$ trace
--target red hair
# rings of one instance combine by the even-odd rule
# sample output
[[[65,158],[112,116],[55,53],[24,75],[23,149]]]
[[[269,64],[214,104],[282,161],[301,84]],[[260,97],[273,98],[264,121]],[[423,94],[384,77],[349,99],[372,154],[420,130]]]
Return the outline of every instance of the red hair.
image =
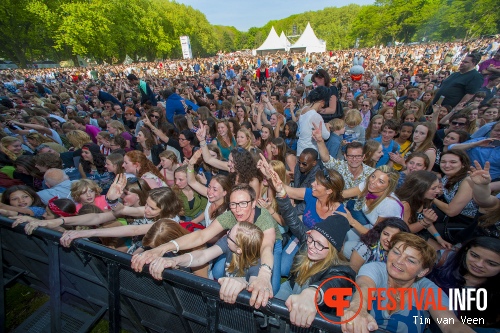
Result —
[[[140,168],[137,175],[135,175],[139,178],[146,173],[150,172],[155,175],[159,178],[166,183],[166,181],[164,177],[159,171],[153,163],[149,160],[147,158],[143,152],[136,150],[126,152],[125,156],[129,158],[132,163],[139,163]]]

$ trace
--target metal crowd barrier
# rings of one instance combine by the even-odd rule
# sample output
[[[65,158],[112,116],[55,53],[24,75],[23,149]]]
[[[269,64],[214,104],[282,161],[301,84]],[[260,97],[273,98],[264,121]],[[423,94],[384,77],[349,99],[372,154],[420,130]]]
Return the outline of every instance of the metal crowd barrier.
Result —
[[[229,332],[341,332],[340,328],[317,316],[311,328],[303,329],[290,324],[288,311],[283,301],[273,299],[267,307],[256,312],[249,304],[250,294],[244,290],[238,297],[236,304],[227,304],[219,299],[219,284],[215,281],[204,279],[179,270],[165,270],[162,281],[156,281],[147,273],[135,273],[130,267],[131,256],[86,240],[75,240],[71,249],[59,246],[60,233],[39,227],[30,237],[25,234],[22,226],[11,229],[12,220],[0,217],[0,252],[2,284],[0,291],[0,330],[5,332],[6,316],[9,305],[5,303],[5,290],[16,281],[49,295],[49,300],[17,328],[15,332],[88,332],[103,318],[109,321],[109,332],[119,332],[123,329],[133,332]]]

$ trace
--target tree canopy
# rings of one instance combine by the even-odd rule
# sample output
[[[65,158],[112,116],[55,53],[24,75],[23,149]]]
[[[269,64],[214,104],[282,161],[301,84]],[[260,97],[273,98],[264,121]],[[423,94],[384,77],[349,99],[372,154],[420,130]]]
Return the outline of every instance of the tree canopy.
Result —
[[[262,27],[254,27],[243,33],[232,27],[211,25],[203,13],[188,6],[174,2],[162,0],[3,0],[0,5],[2,16],[0,23],[0,56],[15,61],[23,67],[30,61],[48,59],[59,61],[80,56],[92,58],[99,62],[117,63],[123,61],[128,54],[133,60],[167,58],[180,58],[182,54],[179,39],[182,34],[190,37],[193,55],[199,57],[214,55],[219,49],[226,52],[260,47],[273,25],[278,33],[292,34],[292,26],[297,26],[299,34],[309,21],[318,37],[327,41],[327,49],[345,49],[353,47],[358,38],[361,46],[371,46],[395,41],[408,42],[425,40],[444,41],[498,33],[500,26],[500,14],[496,9],[494,0],[378,0],[372,5],[361,6],[352,4],[344,7],[329,7],[322,10],[293,15],[283,19],[270,21]]]

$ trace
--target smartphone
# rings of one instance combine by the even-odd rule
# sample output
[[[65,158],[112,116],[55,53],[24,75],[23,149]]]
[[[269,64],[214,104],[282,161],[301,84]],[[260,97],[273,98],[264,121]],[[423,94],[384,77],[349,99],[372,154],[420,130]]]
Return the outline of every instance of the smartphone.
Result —
[[[500,140],[495,140],[493,141],[492,141],[490,145],[495,147],[499,147],[500,145]]]
[[[440,97],[437,102],[436,104],[440,106],[441,106],[441,105],[445,98],[445,96],[440,96]]]

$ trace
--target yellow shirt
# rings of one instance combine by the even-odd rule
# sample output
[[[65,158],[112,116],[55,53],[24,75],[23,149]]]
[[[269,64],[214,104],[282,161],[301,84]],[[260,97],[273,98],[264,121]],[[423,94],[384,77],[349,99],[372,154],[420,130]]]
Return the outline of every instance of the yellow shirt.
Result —
[[[399,152],[402,157],[404,157],[408,150],[411,144],[411,141],[407,140],[405,143],[400,146],[400,150]],[[399,164],[395,163],[394,162],[393,167],[396,171],[401,171],[403,168],[403,166]]]

